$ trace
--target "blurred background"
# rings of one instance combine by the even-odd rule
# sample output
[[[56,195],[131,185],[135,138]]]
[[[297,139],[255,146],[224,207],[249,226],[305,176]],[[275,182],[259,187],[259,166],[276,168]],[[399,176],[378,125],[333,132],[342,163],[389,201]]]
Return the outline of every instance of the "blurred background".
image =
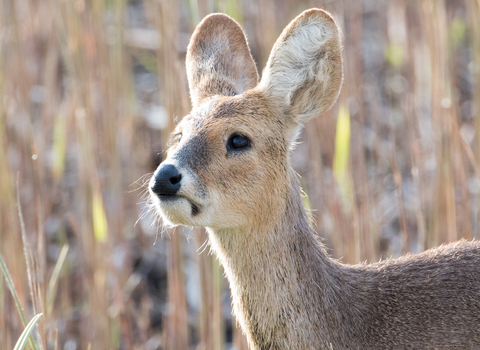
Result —
[[[480,177],[480,0],[423,0],[415,1],[347,0],[313,1],[291,0],[1,0],[0,5],[0,301],[0,349],[11,350],[30,319],[42,312],[30,346],[34,349],[149,349],[248,349],[231,315],[229,287],[201,229],[163,231],[154,213],[148,210],[145,193],[147,181],[162,159],[164,143],[176,120],[189,112],[190,104],[184,63],[187,44],[196,24],[210,12],[225,12],[237,20],[246,30],[252,53],[261,73],[273,44],[283,28],[304,9],[318,6],[332,13],[344,35],[345,80],[340,98],[332,110],[306,125],[292,158],[306,194],[305,205],[312,210],[317,230],[332,255],[346,263],[371,262],[409,252],[418,252],[448,241],[479,238]]]

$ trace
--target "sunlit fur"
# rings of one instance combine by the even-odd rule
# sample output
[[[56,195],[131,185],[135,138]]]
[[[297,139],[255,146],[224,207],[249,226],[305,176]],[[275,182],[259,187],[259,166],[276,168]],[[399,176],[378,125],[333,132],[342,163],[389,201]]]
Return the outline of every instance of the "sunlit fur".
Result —
[[[187,197],[199,207],[201,213],[193,218],[190,214],[190,207],[187,201],[183,199],[173,203],[166,203],[160,206],[162,216],[171,224],[209,227],[213,229],[240,228],[271,224],[284,209],[279,203],[279,197],[284,198],[289,187],[288,144],[288,130],[294,128],[289,120],[278,120],[276,111],[264,97],[262,92],[251,90],[240,95],[232,97],[218,96],[204,102],[208,107],[201,105],[182,120],[172,135],[182,134],[181,141],[175,143],[169,148],[166,163],[175,164],[182,174],[182,186],[178,195]],[[208,166],[198,168],[195,173],[175,161],[176,153],[195,136],[201,133],[209,148],[209,161]],[[248,151],[228,156],[225,144],[229,136],[235,132],[248,136],[252,141],[252,146]],[[263,207],[265,212],[258,209]],[[255,123],[250,122],[256,119]]]
[[[312,9],[301,14],[287,26],[275,44],[260,83],[243,31],[238,24],[227,16],[219,14],[209,16],[200,23],[192,37],[187,54],[187,68],[193,108],[173,132],[165,162],[174,165],[183,177],[177,197],[160,199],[152,191],[151,198],[167,224],[206,227],[211,245],[223,265],[231,288],[235,315],[247,337],[250,348],[255,350],[282,349],[298,350],[315,349],[480,349],[480,247],[478,243],[461,241],[419,254],[367,265],[344,265],[328,257],[322,245],[317,239],[302,201],[299,180],[289,161],[289,151],[301,124],[329,109],[339,95],[343,74],[339,31],[332,17],[322,10]],[[251,139],[251,147],[238,151],[228,149],[228,138],[235,132]]]

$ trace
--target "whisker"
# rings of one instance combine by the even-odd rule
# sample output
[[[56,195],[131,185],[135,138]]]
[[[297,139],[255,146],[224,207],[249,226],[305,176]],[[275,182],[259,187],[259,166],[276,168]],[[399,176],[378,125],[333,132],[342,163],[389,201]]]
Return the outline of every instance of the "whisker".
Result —
[[[128,191],[125,192],[127,193],[131,193],[143,188],[147,188],[145,189],[148,190],[148,184],[150,180],[149,180],[154,173],[152,172],[148,173],[143,175],[139,178],[129,185],[129,187],[135,186],[139,186],[138,187],[132,190]]]
[[[208,240],[208,237],[205,241],[196,251],[197,253],[200,249],[204,248],[204,247]]]
[[[146,211],[144,212],[143,212],[135,222],[134,225],[135,228],[137,224],[137,223],[141,220],[145,218],[149,213],[150,212]]]
[[[199,253],[197,254],[200,255],[206,250],[209,245],[209,242],[208,237],[205,241],[196,251],[197,252],[203,247],[202,251]]]

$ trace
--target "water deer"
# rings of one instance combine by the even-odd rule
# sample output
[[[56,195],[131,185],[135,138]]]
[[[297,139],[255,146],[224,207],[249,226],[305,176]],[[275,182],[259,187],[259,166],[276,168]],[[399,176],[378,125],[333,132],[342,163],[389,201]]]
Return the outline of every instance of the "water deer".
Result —
[[[188,80],[193,108],[181,121],[171,135],[166,158],[156,170],[149,183],[151,198],[166,225],[181,225],[206,228],[211,246],[223,266],[231,288],[234,312],[247,338],[249,347],[256,350],[283,349],[297,350],[314,349],[480,349],[480,246],[478,242],[460,241],[421,253],[371,264],[347,265],[330,258],[317,238],[302,200],[299,180],[290,163],[289,153],[303,123],[329,110],[338,97],[343,78],[343,68],[339,30],[332,16],[321,9],[310,9],[300,14],[284,30],[274,45],[260,81],[242,28],[231,18],[222,14],[208,15],[197,27],[188,46],[186,62]]]

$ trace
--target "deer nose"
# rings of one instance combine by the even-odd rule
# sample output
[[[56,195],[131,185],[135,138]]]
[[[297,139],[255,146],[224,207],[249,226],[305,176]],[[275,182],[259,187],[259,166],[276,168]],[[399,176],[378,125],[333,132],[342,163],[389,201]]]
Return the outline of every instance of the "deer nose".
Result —
[[[157,170],[154,175],[154,180],[151,186],[151,190],[156,194],[160,196],[171,196],[175,195],[181,186],[181,182],[182,176],[174,165],[169,164],[165,164],[160,166]]]

